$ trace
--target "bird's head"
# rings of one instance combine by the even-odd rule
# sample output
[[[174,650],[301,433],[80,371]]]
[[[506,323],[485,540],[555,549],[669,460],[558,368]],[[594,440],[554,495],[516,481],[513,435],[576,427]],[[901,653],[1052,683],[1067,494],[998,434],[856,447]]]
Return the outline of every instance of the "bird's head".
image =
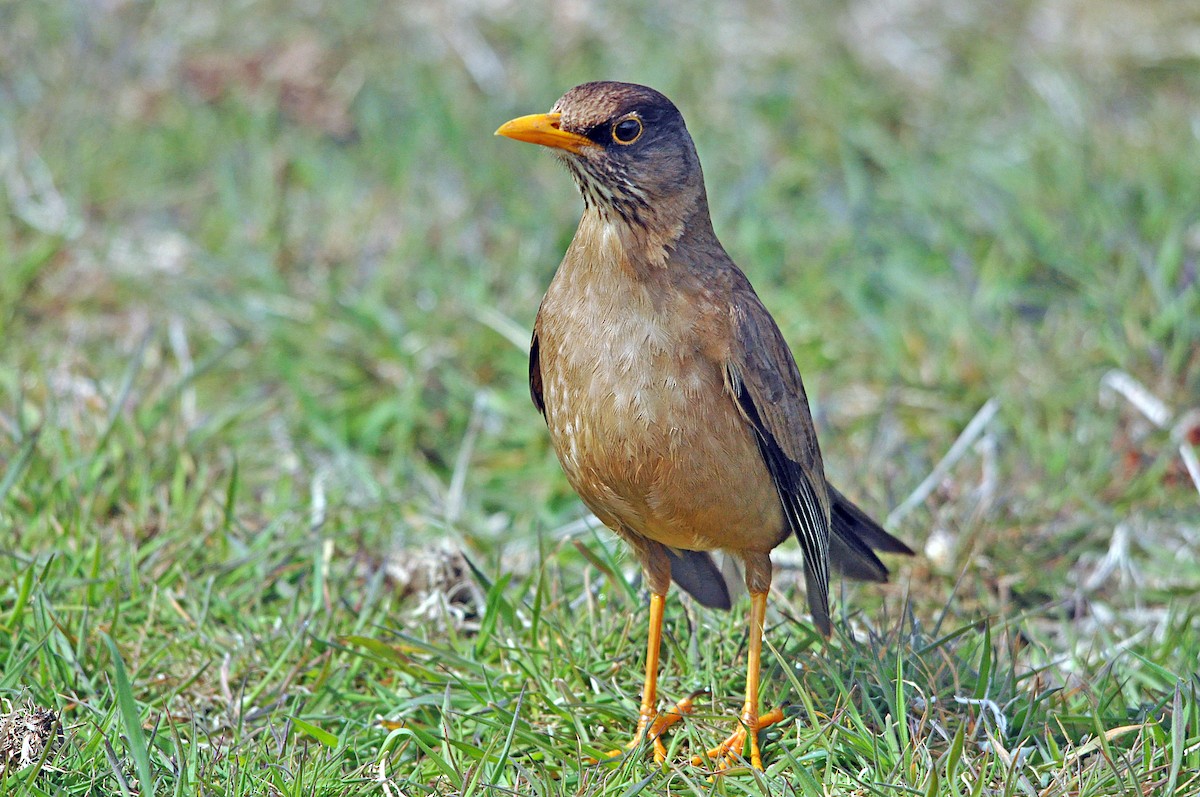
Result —
[[[549,113],[519,117],[502,125],[495,134],[552,148],[572,173],[588,208],[594,209],[609,221],[619,220],[632,227],[674,227],[698,210],[707,211],[702,172],[697,153],[680,112],[668,98],[654,89],[634,84],[614,82],[590,82],[572,88],[556,102]]]

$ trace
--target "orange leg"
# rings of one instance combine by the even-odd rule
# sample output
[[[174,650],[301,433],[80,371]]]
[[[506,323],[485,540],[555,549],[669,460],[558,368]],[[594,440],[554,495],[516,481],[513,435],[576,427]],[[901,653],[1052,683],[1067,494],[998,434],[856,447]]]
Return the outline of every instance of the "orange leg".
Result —
[[[657,681],[665,599],[665,594],[651,593],[648,641],[643,690],[638,723],[634,737],[626,746],[626,750],[636,748],[646,735],[648,728],[655,743],[655,759],[661,761],[665,759],[666,752],[658,736],[668,727],[679,719],[677,712],[669,712],[656,721]],[[621,755],[625,750],[615,750],[608,753],[609,757]]]
[[[778,709],[759,717],[759,691],[762,642],[768,592],[751,592],[750,631],[745,701],[740,719],[740,725],[723,743],[705,753],[709,759],[719,759],[721,770],[733,765],[735,757],[741,755],[748,736],[751,749],[750,761],[753,768],[763,770],[758,740],[759,731],[782,720],[784,714]],[[692,763],[699,765],[705,761],[701,756],[695,756]]]

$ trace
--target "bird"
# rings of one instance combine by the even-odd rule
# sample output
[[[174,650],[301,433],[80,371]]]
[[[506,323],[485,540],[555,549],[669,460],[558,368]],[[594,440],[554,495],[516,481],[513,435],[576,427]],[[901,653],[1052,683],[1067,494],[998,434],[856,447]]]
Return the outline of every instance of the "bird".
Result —
[[[657,681],[665,599],[672,580],[705,607],[731,609],[730,589],[712,554],[721,551],[740,563],[750,600],[745,701],[733,733],[706,754],[722,771],[735,765],[749,740],[751,767],[763,769],[758,731],[783,717],[780,711],[760,713],[761,651],[774,548],[795,535],[802,551],[807,598],[814,624],[827,639],[831,633],[828,589],[830,565],[849,578],[883,583],[890,573],[875,551],[909,555],[914,553],[826,480],[815,428],[800,372],[779,327],[714,232],[699,156],[680,111],[665,95],[647,86],[602,80],[574,86],[545,113],[522,116],[499,126],[495,135],[547,147],[564,163],[584,199],[580,223],[543,297],[534,325],[529,358],[529,389],[568,481],[587,508],[633,550],[650,594],[647,652],[638,724],[626,751],[652,739],[657,762],[666,759],[662,733],[691,708],[690,697],[659,713]]]

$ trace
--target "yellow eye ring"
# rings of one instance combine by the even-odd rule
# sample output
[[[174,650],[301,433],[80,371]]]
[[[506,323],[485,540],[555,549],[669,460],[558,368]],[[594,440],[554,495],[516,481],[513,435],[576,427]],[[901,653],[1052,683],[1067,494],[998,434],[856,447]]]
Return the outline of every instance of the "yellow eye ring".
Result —
[[[616,142],[623,145],[630,145],[639,139],[644,132],[644,128],[641,120],[634,116],[631,116],[614,123],[611,130],[612,139]]]

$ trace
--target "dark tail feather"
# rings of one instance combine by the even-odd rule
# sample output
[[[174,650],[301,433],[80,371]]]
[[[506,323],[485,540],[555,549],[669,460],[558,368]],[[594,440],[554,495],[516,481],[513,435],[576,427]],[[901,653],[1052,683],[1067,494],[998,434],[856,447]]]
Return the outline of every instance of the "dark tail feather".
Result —
[[[668,554],[671,565],[671,576],[674,581],[700,603],[706,607],[727,610],[731,608],[731,598],[724,576],[708,552],[684,550],[670,550]]]
[[[874,551],[907,555],[915,553],[904,542],[891,535],[830,484],[828,488],[831,502],[831,529],[829,555],[830,564],[848,578],[865,581],[886,582],[889,571]],[[709,552],[671,549],[669,553],[672,579],[702,605],[711,608],[729,610],[732,602],[725,576],[712,558]],[[830,626],[830,616],[818,612],[819,601],[811,602],[815,625],[828,635]],[[818,578],[805,567],[807,590],[810,597],[823,593]]]
[[[830,484],[828,488],[831,504],[830,564],[847,577],[858,580],[884,582],[888,577],[888,570],[874,551],[907,555],[915,553],[905,543],[891,535]]]
[[[804,568],[806,584],[806,593],[810,610],[814,623],[820,632],[827,638],[831,637],[832,627],[829,609],[828,584],[810,563],[809,559],[805,557]],[[827,572],[823,575],[827,577]]]

